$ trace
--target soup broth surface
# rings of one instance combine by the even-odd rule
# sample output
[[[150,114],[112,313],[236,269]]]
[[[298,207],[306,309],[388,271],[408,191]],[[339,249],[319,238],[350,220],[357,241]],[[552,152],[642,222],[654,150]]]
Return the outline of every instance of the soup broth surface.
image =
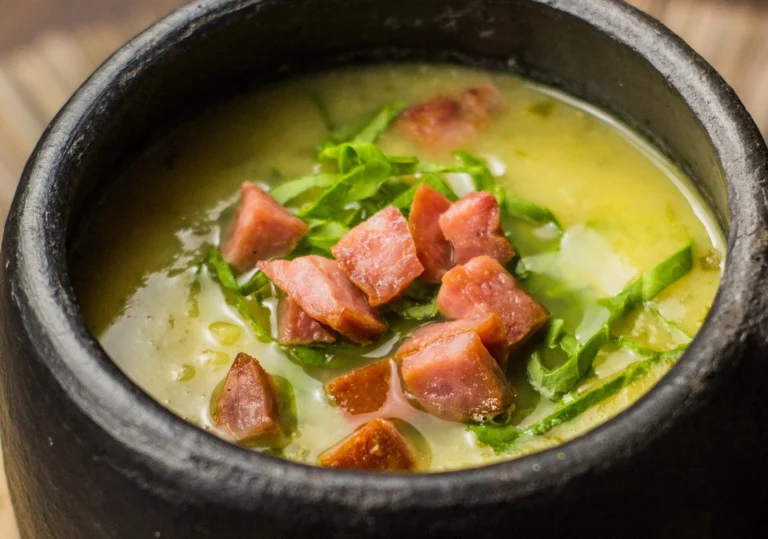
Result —
[[[347,416],[329,402],[323,384],[354,368],[390,355],[414,324],[400,323],[378,344],[345,351],[327,367],[305,367],[287,358],[276,344],[261,342],[226,298],[220,285],[200,263],[207,247],[216,246],[233,215],[242,181],[253,181],[267,190],[283,181],[315,171],[317,145],[328,135],[328,128],[362,124],[382,106],[395,100],[413,104],[435,95],[453,95],[473,85],[493,83],[502,93],[506,107],[493,117],[486,130],[463,149],[486,159],[498,182],[516,195],[551,209],[565,227],[557,249],[548,239],[549,230],[515,222],[503,223],[530,274],[522,285],[576,336],[590,324],[590,304],[618,293],[631,281],[691,241],[695,265],[688,274],[618,324],[617,333],[653,350],[669,350],[688,341],[702,324],[718,287],[725,242],[714,216],[686,178],[645,143],[600,112],[559,93],[508,74],[441,65],[385,64],[310,75],[253,91],[200,113],[139,158],[107,196],[76,242],[70,261],[75,291],[91,329],[120,368],[152,397],[186,420],[214,432],[209,402],[239,351],[257,358],[269,374],[289,380],[294,389],[297,430],[290,443],[275,454],[307,464],[373,416]],[[480,443],[466,425],[444,421],[410,406],[397,394],[386,413],[408,425],[409,438],[419,450],[420,469],[437,471],[481,465],[551,447],[584,433],[622,411],[644,393],[672,366],[670,361],[660,363],[615,394],[545,434],[528,437],[502,453]],[[507,373],[518,394],[514,422],[523,429],[555,410],[558,404],[536,394],[526,377],[527,350],[512,354]],[[580,385],[586,391],[644,358],[627,348],[605,346],[594,361],[592,374]],[[429,161],[454,162],[450,156],[428,154],[390,127],[376,143],[388,155],[414,155]],[[470,189],[468,179],[457,174],[447,179],[459,196]],[[267,319],[276,327],[276,298],[267,298]]]

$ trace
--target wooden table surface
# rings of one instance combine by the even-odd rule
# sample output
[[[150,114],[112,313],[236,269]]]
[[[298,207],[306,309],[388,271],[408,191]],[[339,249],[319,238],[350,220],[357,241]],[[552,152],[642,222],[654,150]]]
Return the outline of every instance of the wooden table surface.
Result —
[[[89,73],[123,42],[175,7],[182,4],[183,0],[0,0],[0,224],[4,221],[22,167],[45,126]],[[684,38],[720,71],[741,97],[764,133],[768,135],[768,3],[760,0],[631,0],[630,2],[661,20]],[[10,506],[0,463],[0,539],[18,539]]]

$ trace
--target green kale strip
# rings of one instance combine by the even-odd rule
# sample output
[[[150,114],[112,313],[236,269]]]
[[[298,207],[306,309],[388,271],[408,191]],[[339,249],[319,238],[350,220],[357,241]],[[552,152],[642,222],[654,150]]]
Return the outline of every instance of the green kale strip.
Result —
[[[611,325],[637,307],[651,300],[663,290],[687,274],[693,266],[692,245],[688,244],[628,285],[619,295],[598,302],[607,312],[607,321],[582,343],[570,334],[562,332],[557,343],[569,358],[564,363],[555,369],[549,369],[543,365],[541,355],[537,349],[528,364],[528,378],[533,387],[543,395],[555,401],[572,389],[590,370],[594,359],[601,347],[609,341]]]
[[[438,316],[437,297],[439,286],[425,283],[418,281],[414,281],[404,292],[403,297],[390,306],[390,310],[406,320],[424,321],[433,319]]]
[[[406,107],[401,103],[393,103],[387,105],[380,110],[370,122],[357,133],[349,136],[334,137],[322,146],[318,156],[321,160],[327,155],[326,151],[337,147],[340,143],[349,142],[374,144],[378,138],[400,114]],[[328,188],[337,183],[341,175],[334,173],[320,173],[285,182],[272,189],[270,193],[277,202],[283,205],[314,189]],[[327,128],[332,125],[327,111],[320,101],[317,102]]]
[[[508,216],[538,225],[543,225],[552,224],[561,234],[564,228],[554,214],[548,209],[520,198],[507,189],[497,187],[494,192],[501,207]]]
[[[508,216],[537,224],[553,223],[561,231],[561,224],[549,210],[520,198],[498,186],[488,166],[482,159],[462,151],[453,152],[458,164],[450,165],[420,162],[416,157],[387,156],[371,141],[370,133],[377,131],[370,126],[350,142],[326,145],[320,150],[318,158],[321,163],[333,163],[339,172],[312,175],[287,182],[273,189],[272,194],[282,205],[314,189],[324,189],[314,201],[299,209],[298,216],[306,220],[338,221],[341,213],[353,211],[351,219],[347,219],[344,225],[353,226],[388,205],[393,205],[405,213],[409,212],[415,192],[422,183],[430,185],[453,201],[457,199],[456,194],[438,174],[453,173],[467,174],[472,178],[475,190],[483,190],[493,193],[499,201],[502,209]],[[394,108],[376,117],[381,119],[375,126],[382,127],[383,119],[390,118]],[[315,234],[310,230],[310,237]]]
[[[296,250],[296,254],[300,255],[309,254],[317,254],[331,258],[331,249],[341,238],[345,233],[349,231],[349,227],[339,221],[327,220],[311,220],[309,223],[310,227],[310,231],[302,240]]]
[[[694,338],[684,330],[682,328],[679,324],[669,319],[660,312],[658,308],[652,305],[649,309],[662,323],[667,329],[671,333],[677,336],[678,339],[687,342],[689,342]]]
[[[436,296],[433,299],[426,303],[406,303],[407,306],[397,312],[405,319],[410,320],[424,321],[434,319],[438,314],[438,310]]]
[[[357,131],[349,129],[339,129],[331,130],[333,123],[330,118],[326,108],[319,103],[319,108],[325,124],[330,131],[328,138],[321,144],[318,153],[318,160],[322,160],[321,156],[324,150],[342,143],[357,142],[375,143],[378,139],[386,130],[399,116],[404,110],[408,106],[400,102],[395,102],[384,106],[376,114],[367,124]]]
[[[260,290],[270,282],[267,276],[261,272],[256,273],[245,283],[241,285],[236,279],[229,264],[223,258],[218,249],[210,249],[205,260],[205,264],[216,276],[221,285],[235,293],[241,296],[248,296]]]
[[[392,167],[386,156],[374,145],[370,143],[346,143],[324,149],[321,153],[321,158],[328,160],[336,160],[341,176],[338,180],[325,191],[312,203],[302,208],[298,214],[301,218],[334,219],[342,208],[346,208],[349,204],[370,198],[377,194],[384,183],[391,177]]]
[[[270,195],[283,206],[298,197],[314,189],[327,188],[337,182],[339,178],[339,174],[331,173],[318,174],[307,176],[282,183],[271,190]]]
[[[526,429],[522,429],[510,424],[500,424],[491,422],[469,425],[468,429],[476,435],[478,441],[490,447],[497,453],[504,453],[514,448],[517,443],[538,435],[545,434],[556,427],[571,420],[592,407],[615,395],[652,370],[655,366],[668,362],[675,362],[685,350],[685,345],[666,352],[653,351],[628,340],[618,339],[616,343],[648,358],[631,365],[614,377],[594,388],[580,394],[573,392],[565,396],[555,411]]]
[[[229,292],[234,304],[243,320],[249,325],[260,340],[271,342],[276,342],[271,333],[252,313],[248,304],[247,296],[254,295],[261,306],[261,296],[257,293],[271,281],[261,272],[256,273],[247,283],[240,285],[236,279],[229,264],[223,259],[219,250],[211,249],[205,259],[205,263],[211,272],[215,276],[222,287]],[[302,365],[311,366],[323,366],[328,364],[331,359],[330,355],[320,347],[298,346],[290,346],[280,345],[281,350]]]
[[[287,438],[285,445],[289,443],[291,439],[298,429],[298,410],[296,401],[295,390],[289,380],[284,377],[272,375],[272,377],[278,388],[277,392],[279,408],[279,421],[282,433]]]
[[[394,102],[383,107],[366,126],[357,133],[352,139],[355,142],[360,142],[375,143],[381,134],[383,134],[386,130],[400,115],[407,107],[406,103],[398,102]]]

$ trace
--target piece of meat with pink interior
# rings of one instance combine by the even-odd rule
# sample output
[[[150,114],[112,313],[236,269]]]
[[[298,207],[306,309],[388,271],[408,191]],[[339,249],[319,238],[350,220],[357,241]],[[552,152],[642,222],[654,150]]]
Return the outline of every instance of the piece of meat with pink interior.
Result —
[[[409,216],[409,221],[419,260],[424,268],[424,272],[421,277],[430,282],[439,282],[443,274],[453,266],[452,249],[450,244],[445,237],[439,223],[440,216],[450,208],[452,204],[448,198],[427,184],[422,184],[415,192]]]
[[[457,97],[435,96],[411,107],[402,113],[397,122],[400,131],[426,149],[437,152],[448,151],[464,146],[486,128],[491,114],[502,107],[502,98],[497,88],[489,83],[466,90]]]
[[[354,415],[376,412],[384,406],[390,389],[391,371],[391,364],[390,360],[385,359],[354,370],[330,381],[326,387],[327,393],[339,407]]]
[[[272,378],[255,359],[244,353],[239,353],[227,375],[212,414],[216,426],[230,433],[236,441],[241,443],[252,442],[263,436],[277,434],[279,430],[279,407],[277,395],[277,386]]]
[[[279,343],[285,345],[303,345],[317,343],[332,343],[336,341],[336,337],[332,331],[308,315],[291,296],[286,296],[280,304],[279,315]]]
[[[478,256],[487,255],[497,260],[503,265],[508,263],[513,257],[515,252],[505,237],[501,228],[500,217],[500,209],[497,201],[491,193],[485,192],[475,192],[464,196],[439,217],[439,224],[445,237],[453,247],[453,259],[456,264],[463,264]]]
[[[269,195],[256,185],[246,182],[241,186],[241,198],[234,221],[230,228],[228,238],[223,242],[222,253],[224,259],[242,271],[250,269],[259,261],[284,256],[292,252],[308,231],[308,227],[303,221],[291,214]]]
[[[335,330],[352,340],[361,343],[368,343],[382,335],[387,329],[376,312],[371,309],[363,295],[341,269],[336,261],[314,255],[288,260],[280,260],[258,263],[258,267],[281,289],[297,303],[310,317]]]
[[[391,206],[380,211],[346,233],[331,250],[338,263],[353,283],[366,293],[371,307],[384,304],[399,296],[424,269],[417,256],[416,247],[407,222],[399,210]]]
[[[428,412],[447,420],[463,422],[495,416],[509,409],[514,402],[514,395],[498,363],[486,349],[477,333],[469,332],[454,335],[434,342],[403,358],[400,363],[403,382],[410,397]]]
[[[506,335],[506,328],[498,314],[491,313],[480,318],[456,320],[451,322],[434,323],[423,327],[415,331],[407,341],[401,345],[396,354],[398,360],[408,356],[438,341],[458,334],[472,332],[478,334],[483,344],[489,352],[497,361],[502,368],[505,366],[508,352],[508,347]]]
[[[338,445],[323,453],[318,459],[319,464],[325,467],[397,472],[412,471],[416,468],[416,459],[411,448],[392,422],[384,419],[375,419],[356,430]]]
[[[437,303],[440,313],[449,318],[465,319],[486,316],[491,313],[497,313],[506,327],[507,343],[511,349],[523,342],[532,335],[548,321],[549,313],[520,287],[512,275],[496,260],[487,256],[481,256],[473,259],[463,266],[457,266],[444,275],[437,299]]]

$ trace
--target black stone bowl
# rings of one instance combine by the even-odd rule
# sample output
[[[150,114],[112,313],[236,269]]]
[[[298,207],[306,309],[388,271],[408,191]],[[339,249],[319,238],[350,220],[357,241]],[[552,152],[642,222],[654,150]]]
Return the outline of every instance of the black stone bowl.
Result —
[[[80,89],[48,128],[26,168],[6,226],[2,253],[0,307],[2,342],[0,423],[9,484],[24,539],[346,538],[559,536],[626,537],[749,537],[760,533],[768,476],[766,472],[766,361],[768,157],[763,139],[733,92],[705,62],[661,25],[621,2],[603,0],[203,0],[177,11],[123,47]],[[428,475],[385,475],[322,469],[274,459],[230,445],[172,415],[128,381],[88,331],[70,287],[67,262],[68,244],[97,198],[156,132],[225,94],[288,74],[341,63],[410,58],[449,60],[517,71],[600,106],[640,131],[686,170],[712,205],[729,236],[726,266],[718,296],[700,333],[672,371],[630,409],[579,439],[531,456],[478,469]]]

